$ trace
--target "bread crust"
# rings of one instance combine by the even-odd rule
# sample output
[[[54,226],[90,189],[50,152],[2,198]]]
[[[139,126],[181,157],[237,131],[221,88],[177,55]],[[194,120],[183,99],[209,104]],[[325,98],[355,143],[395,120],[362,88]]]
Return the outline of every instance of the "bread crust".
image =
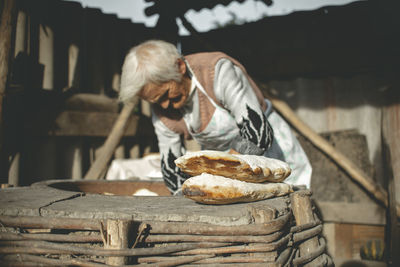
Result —
[[[197,202],[205,204],[229,204],[241,202],[252,202],[285,195],[293,191],[291,185],[283,183],[265,183],[265,184],[245,182],[211,174],[203,173],[202,175],[191,177],[185,181],[182,187],[182,191],[185,197],[189,198]]]
[[[276,159],[267,158],[263,156],[249,155],[235,155],[219,151],[204,150],[202,151],[188,153],[174,161],[175,163],[182,171],[191,176],[195,176],[206,173],[254,183],[271,182],[281,182],[289,176],[291,172],[291,170],[287,163]]]

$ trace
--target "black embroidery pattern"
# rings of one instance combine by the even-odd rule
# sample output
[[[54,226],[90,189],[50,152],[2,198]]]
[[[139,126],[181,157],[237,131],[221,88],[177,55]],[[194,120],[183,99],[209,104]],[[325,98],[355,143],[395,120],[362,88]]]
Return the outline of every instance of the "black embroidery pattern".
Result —
[[[243,123],[238,125],[240,131],[240,135],[244,138],[248,140],[257,145],[257,146],[266,150],[271,146],[273,139],[273,130],[267,120],[263,113],[261,116],[247,105],[246,105],[248,116],[248,120],[243,116]]]
[[[182,184],[188,177],[188,176],[179,169],[174,162],[177,158],[172,152],[170,148],[167,157],[166,161],[163,155],[161,161],[161,169],[165,183],[169,190],[173,193],[179,189]]]

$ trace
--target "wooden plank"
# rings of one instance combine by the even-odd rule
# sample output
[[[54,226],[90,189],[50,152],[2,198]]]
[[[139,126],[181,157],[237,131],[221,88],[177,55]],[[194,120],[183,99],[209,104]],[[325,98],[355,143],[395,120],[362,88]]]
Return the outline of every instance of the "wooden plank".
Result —
[[[108,136],[113,126],[119,115],[118,113],[100,112],[92,112],[70,111],[64,111],[59,114],[55,120],[49,133],[50,135],[63,136],[96,136],[101,137]],[[139,118],[138,116],[132,116],[129,120],[128,125],[124,136],[134,136],[137,131],[137,125]]]
[[[382,128],[384,160],[386,166],[385,171],[386,169],[385,175],[388,180],[389,207],[388,226],[387,250],[389,257],[388,261],[394,266],[399,266],[400,262],[400,256],[398,252],[400,249],[400,240],[399,242],[400,232],[397,224],[398,220],[396,217],[396,204],[400,202],[400,145],[400,103],[394,103],[382,109]]]
[[[386,267],[388,266],[386,262],[375,261],[365,260],[356,260],[350,259],[336,258],[335,261],[335,266],[354,266],[373,267]]]
[[[370,240],[384,240],[384,236],[385,230],[384,226],[368,225],[346,224],[335,224],[335,243],[336,249],[334,257],[344,258],[351,259],[360,259],[360,247]]]
[[[348,223],[362,224],[377,225],[386,225],[386,212],[384,208],[377,204],[371,203],[356,203],[334,202],[327,202],[315,201],[316,205],[321,213],[322,217],[321,219],[325,222]]]
[[[100,95],[84,93],[78,93],[74,94],[65,100],[65,110],[86,111],[94,111],[103,112],[118,113],[119,107],[117,98],[111,98],[104,95]]]
[[[79,136],[102,137],[107,137],[119,115],[118,113],[104,112],[99,112],[95,111],[91,112],[73,111],[63,111],[55,118],[54,122],[51,123],[48,131],[44,130],[48,124],[45,120],[39,121],[37,123],[29,124],[35,129],[28,129],[35,135],[68,136]],[[142,117],[133,114],[128,120],[126,131],[125,131],[123,137],[140,135],[155,136],[153,128],[150,119]],[[138,124],[141,127],[137,127]]]
[[[288,212],[286,202],[289,197],[282,197],[260,201],[256,203],[240,203],[233,205],[201,205],[187,198],[170,196],[156,196],[152,197],[144,196],[112,196],[89,193],[83,195],[72,185],[61,188],[65,190],[54,189],[57,185],[36,187],[22,187],[0,190],[0,215],[17,216],[37,216],[43,219],[45,224],[51,218],[59,218],[62,224],[64,218],[80,218],[87,221],[96,218],[104,220],[109,219],[134,219],[141,222],[148,222],[151,227],[151,232],[191,234],[195,232],[206,235],[222,235],[227,232],[232,235],[242,235],[247,231],[253,232],[257,235],[276,232],[285,227],[292,215]],[[258,225],[249,223],[252,219],[247,207],[254,205],[262,205],[276,207],[278,214],[285,214],[269,223]],[[28,217],[26,223],[33,223]],[[99,225],[93,225],[98,229]],[[183,229],[182,225],[188,229]]]

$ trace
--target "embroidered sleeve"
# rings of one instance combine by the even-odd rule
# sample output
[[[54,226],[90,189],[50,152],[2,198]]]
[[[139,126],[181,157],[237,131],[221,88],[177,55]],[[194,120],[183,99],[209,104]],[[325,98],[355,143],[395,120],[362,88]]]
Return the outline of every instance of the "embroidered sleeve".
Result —
[[[246,76],[240,68],[227,59],[220,59],[216,65],[215,70],[214,89],[216,97],[220,102],[233,116],[240,130],[240,137],[232,142],[231,147],[242,154],[256,154],[261,155],[272,145],[273,132],[250,84]]]
[[[189,177],[184,173],[175,165],[174,160],[184,154],[184,147],[182,143],[183,141],[180,135],[172,131],[165,126],[153,112],[152,120],[158,140],[161,159],[161,169],[163,176],[164,181],[166,185],[172,194],[177,194],[183,182]]]

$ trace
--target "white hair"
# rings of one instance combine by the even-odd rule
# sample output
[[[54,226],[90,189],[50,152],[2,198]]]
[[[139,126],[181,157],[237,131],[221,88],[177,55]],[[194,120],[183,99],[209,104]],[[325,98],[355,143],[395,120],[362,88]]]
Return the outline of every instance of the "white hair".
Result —
[[[177,60],[182,57],[175,46],[170,43],[160,40],[150,40],[133,47],[127,54],[122,68],[121,85],[119,95],[120,100],[125,103],[131,101],[136,94],[149,82],[158,84],[172,80],[180,82],[182,76],[178,67]]]

